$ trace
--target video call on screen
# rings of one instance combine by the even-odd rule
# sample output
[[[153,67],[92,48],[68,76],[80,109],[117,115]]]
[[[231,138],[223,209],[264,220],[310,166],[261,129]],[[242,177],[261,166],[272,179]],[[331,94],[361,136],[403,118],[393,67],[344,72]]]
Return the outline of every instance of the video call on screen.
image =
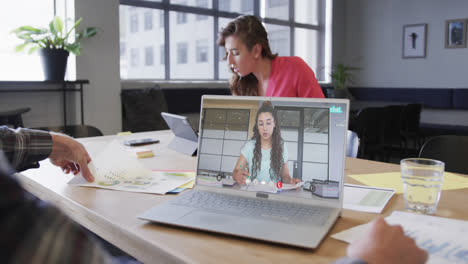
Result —
[[[287,162],[290,176],[305,183],[304,187],[313,186],[309,188],[300,188],[290,191],[280,193],[287,195],[298,195],[306,197],[338,198],[339,183],[340,178],[333,179],[329,174],[330,128],[330,115],[334,115],[327,106],[317,107],[294,106],[294,102],[281,102],[271,101],[278,120],[274,120],[280,127],[281,137],[287,150],[288,156]],[[243,147],[253,136],[257,113],[264,101],[256,100],[228,100],[204,99],[203,104],[200,136],[199,159],[197,174],[202,177],[216,178],[217,180],[232,179],[233,172]],[[217,187],[233,188],[234,187],[218,184]]]

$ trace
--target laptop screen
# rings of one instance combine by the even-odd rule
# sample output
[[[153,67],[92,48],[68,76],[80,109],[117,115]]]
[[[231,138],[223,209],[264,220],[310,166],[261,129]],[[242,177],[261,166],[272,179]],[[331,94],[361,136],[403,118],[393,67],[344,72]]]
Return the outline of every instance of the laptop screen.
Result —
[[[341,195],[344,167],[345,136],[347,130],[348,100],[291,98],[204,96],[202,102],[197,174],[197,184],[222,188],[232,188],[246,191],[316,199],[339,199]]]

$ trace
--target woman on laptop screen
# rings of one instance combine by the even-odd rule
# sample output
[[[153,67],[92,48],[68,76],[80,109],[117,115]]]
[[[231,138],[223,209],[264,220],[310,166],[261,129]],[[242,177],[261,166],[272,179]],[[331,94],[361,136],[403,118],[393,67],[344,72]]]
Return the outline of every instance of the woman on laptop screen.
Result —
[[[242,147],[240,156],[233,172],[233,177],[236,182],[243,185],[251,182],[267,183],[271,181],[275,183],[279,182],[291,184],[300,182],[300,179],[294,179],[289,175],[288,162],[288,152],[284,142],[281,136],[280,128],[277,122],[276,112],[270,101],[264,101],[256,115],[255,125],[253,129],[253,137]]]
[[[323,98],[324,96],[312,70],[300,57],[293,57],[277,56],[277,54],[273,54],[270,48],[267,33],[261,22],[257,17],[250,15],[244,15],[237,18],[226,25],[219,34],[218,45],[225,48],[225,58],[233,75],[230,82],[231,91],[233,95],[265,96],[284,97],[306,97]]]

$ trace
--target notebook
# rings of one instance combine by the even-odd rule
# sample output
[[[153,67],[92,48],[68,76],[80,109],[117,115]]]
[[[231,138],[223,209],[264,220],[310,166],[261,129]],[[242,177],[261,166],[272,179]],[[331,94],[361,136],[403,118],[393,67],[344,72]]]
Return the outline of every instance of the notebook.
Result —
[[[345,162],[345,151],[349,109],[349,101],[344,99],[281,98],[260,97],[222,96],[207,95],[202,97],[196,183],[193,190],[187,191],[164,203],[157,205],[137,217],[155,222],[295,246],[312,249],[317,247],[341,214],[343,202],[343,185]]]

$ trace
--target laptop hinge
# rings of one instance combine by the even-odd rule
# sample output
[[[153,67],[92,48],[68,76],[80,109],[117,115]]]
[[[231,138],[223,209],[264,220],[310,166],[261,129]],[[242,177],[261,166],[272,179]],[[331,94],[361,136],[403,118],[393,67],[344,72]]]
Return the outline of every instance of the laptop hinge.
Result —
[[[264,198],[268,199],[269,197],[269,195],[265,193],[258,193],[257,191],[256,196],[258,198]]]

